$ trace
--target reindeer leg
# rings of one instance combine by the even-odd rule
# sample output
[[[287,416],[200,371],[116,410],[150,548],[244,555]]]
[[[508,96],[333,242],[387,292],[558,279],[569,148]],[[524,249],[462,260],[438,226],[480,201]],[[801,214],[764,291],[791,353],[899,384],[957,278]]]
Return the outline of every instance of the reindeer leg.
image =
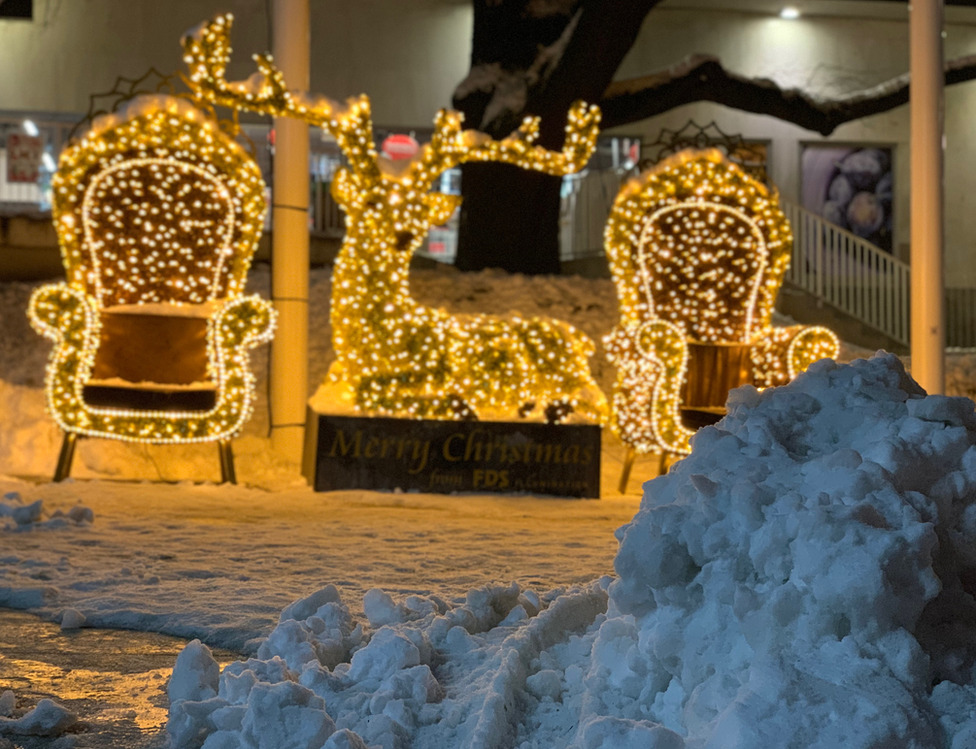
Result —
[[[547,404],[544,413],[547,424],[557,424],[563,421],[569,414],[573,413],[574,409],[571,403],[564,399],[558,399]]]
[[[460,396],[453,392],[435,396],[417,393],[418,386],[409,380],[414,375],[407,375],[403,378],[385,376],[379,377],[364,377],[356,387],[356,404],[368,412],[384,412],[419,418],[441,420],[478,420],[477,412]]]

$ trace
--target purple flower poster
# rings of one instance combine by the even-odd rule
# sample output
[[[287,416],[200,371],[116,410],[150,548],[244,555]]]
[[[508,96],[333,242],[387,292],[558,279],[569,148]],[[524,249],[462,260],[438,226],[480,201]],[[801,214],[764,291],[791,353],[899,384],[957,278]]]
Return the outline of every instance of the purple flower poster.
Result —
[[[893,191],[892,148],[873,146],[858,147],[829,144],[810,144],[803,147],[801,159],[801,201],[804,208],[888,252],[892,252],[892,199]]]

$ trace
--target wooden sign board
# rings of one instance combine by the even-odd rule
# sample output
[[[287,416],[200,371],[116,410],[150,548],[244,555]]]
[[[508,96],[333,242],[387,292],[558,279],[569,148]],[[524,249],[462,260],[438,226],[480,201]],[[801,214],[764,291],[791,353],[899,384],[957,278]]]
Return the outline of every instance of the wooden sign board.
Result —
[[[534,422],[440,421],[341,416],[308,410],[302,473],[316,491],[359,489],[435,493],[497,493],[550,495],[568,497],[599,497],[601,428],[597,425],[556,425]]]

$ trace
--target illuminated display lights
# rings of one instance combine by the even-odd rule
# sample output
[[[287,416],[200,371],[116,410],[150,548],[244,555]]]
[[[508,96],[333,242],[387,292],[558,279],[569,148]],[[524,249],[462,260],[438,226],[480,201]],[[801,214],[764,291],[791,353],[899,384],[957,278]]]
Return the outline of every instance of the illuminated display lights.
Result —
[[[640,276],[650,315],[654,316],[654,290],[676,299],[684,295],[678,306],[664,304],[678,320],[687,324],[692,320],[695,331],[706,341],[728,339],[748,342],[751,338],[754,310],[769,253],[760,228],[743,211],[724,204],[698,199],[658,209],[647,218],[640,236],[637,257]],[[648,268],[648,245],[653,245],[664,261],[656,265],[654,269]],[[745,273],[752,274],[752,280],[740,278]],[[680,255],[684,262],[670,263]],[[741,291],[749,295],[740,301]],[[670,231],[661,231],[662,222]],[[740,307],[730,302],[743,301]],[[726,291],[725,300],[718,290]],[[735,313],[741,309],[742,319]]]
[[[105,281],[110,279],[115,290],[124,290],[141,302],[164,301],[163,294],[147,288],[166,280],[177,287],[186,286],[195,302],[214,299],[219,293],[225,259],[234,252],[231,246],[235,225],[235,211],[229,191],[220,179],[202,167],[171,158],[138,158],[112,165],[97,174],[85,190],[82,206],[82,221],[85,246],[90,254],[97,298],[101,304],[105,302]],[[170,273],[170,258],[187,266],[196,262],[205,273],[202,278]],[[121,188],[134,193],[149,193],[154,199],[152,203],[124,197],[114,209],[110,207],[113,193]],[[193,191],[185,178],[196,176],[202,183]],[[141,271],[139,275],[127,276],[125,272],[135,266]],[[204,250],[202,257],[195,257],[197,247]]]
[[[747,344],[754,383],[758,388],[784,384],[819,358],[836,357],[840,344],[831,330],[820,326],[772,327],[773,304],[788,266],[792,239],[790,227],[777,202],[777,196],[725,158],[717,149],[680,152],[627,183],[618,195],[605,228],[605,245],[619,300],[620,322],[604,340],[608,358],[619,370],[611,401],[611,424],[630,451],[687,454],[692,430],[681,424],[682,390],[688,373],[689,344]]]
[[[436,115],[432,138],[411,159],[394,162],[376,153],[369,99],[363,95],[341,103],[289,89],[269,54],[255,56],[259,72],[244,82],[226,81],[231,16],[221,16],[198,27],[184,38],[185,57],[196,94],[218,106],[245,108],[278,117],[295,117],[327,130],[335,139],[348,161],[333,177],[332,193],[346,214],[346,234],[333,269],[331,320],[335,361],[327,377],[355,409],[368,414],[434,419],[507,418],[564,405],[585,418],[603,422],[607,413],[605,398],[594,381],[587,363],[595,348],[590,340],[570,325],[554,319],[451,314],[419,303],[409,293],[409,263],[431,226],[447,222],[461,198],[431,191],[441,173],[464,162],[494,161],[561,176],[582,168],[594,150],[600,116],[598,108],[578,103],[570,109],[563,151],[551,151],[535,145],[539,131],[538,118],[526,118],[516,132],[499,142],[475,131],[463,131],[460,112],[442,110]]]
[[[249,367],[248,350],[271,339],[276,314],[267,300],[243,294],[247,272],[263,227],[265,186],[254,159],[211,119],[187,100],[162,94],[133,98],[122,110],[95,119],[89,131],[63,151],[53,182],[53,218],[58,234],[67,281],[38,288],[31,297],[28,314],[35,329],[55,343],[47,368],[45,389],[49,411],[64,432],[138,442],[174,443],[228,440],[237,434],[252,413],[255,381]],[[94,379],[107,316],[121,314],[125,317],[148,315],[170,320],[205,319],[205,380],[191,383],[131,382],[120,376]],[[175,393],[196,388],[215,392],[212,408],[161,410],[87,403],[85,389],[95,383],[123,389]]]

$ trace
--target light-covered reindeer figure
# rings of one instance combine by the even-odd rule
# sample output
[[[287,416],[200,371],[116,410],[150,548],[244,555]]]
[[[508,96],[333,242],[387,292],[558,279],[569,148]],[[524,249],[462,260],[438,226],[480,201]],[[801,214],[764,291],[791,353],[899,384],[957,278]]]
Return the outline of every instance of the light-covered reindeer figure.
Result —
[[[579,102],[570,110],[565,145],[560,153],[533,144],[538,136],[538,118],[527,118],[516,132],[499,142],[473,130],[461,131],[462,114],[442,109],[435,118],[433,136],[410,161],[392,162],[376,153],[368,97],[353,97],[344,104],[289,89],[269,55],[255,55],[259,71],[243,82],[226,81],[231,16],[222,16],[193,30],[183,41],[191,82],[197,94],[217,105],[300,118],[331,133],[350,164],[336,172],[331,191],[346,213],[346,234],[334,268],[331,309],[333,345],[337,359],[328,373],[330,380],[343,386],[358,409],[366,413],[438,419],[497,418],[529,414],[535,407],[553,421],[572,410],[591,420],[604,421],[607,405],[589,370],[588,359],[595,349],[590,339],[569,324],[553,319],[451,314],[416,302],[409,292],[409,263],[431,226],[446,222],[461,198],[430,191],[440,173],[466,161],[498,161],[561,176],[572,172],[586,164],[595,146],[600,110]]]

